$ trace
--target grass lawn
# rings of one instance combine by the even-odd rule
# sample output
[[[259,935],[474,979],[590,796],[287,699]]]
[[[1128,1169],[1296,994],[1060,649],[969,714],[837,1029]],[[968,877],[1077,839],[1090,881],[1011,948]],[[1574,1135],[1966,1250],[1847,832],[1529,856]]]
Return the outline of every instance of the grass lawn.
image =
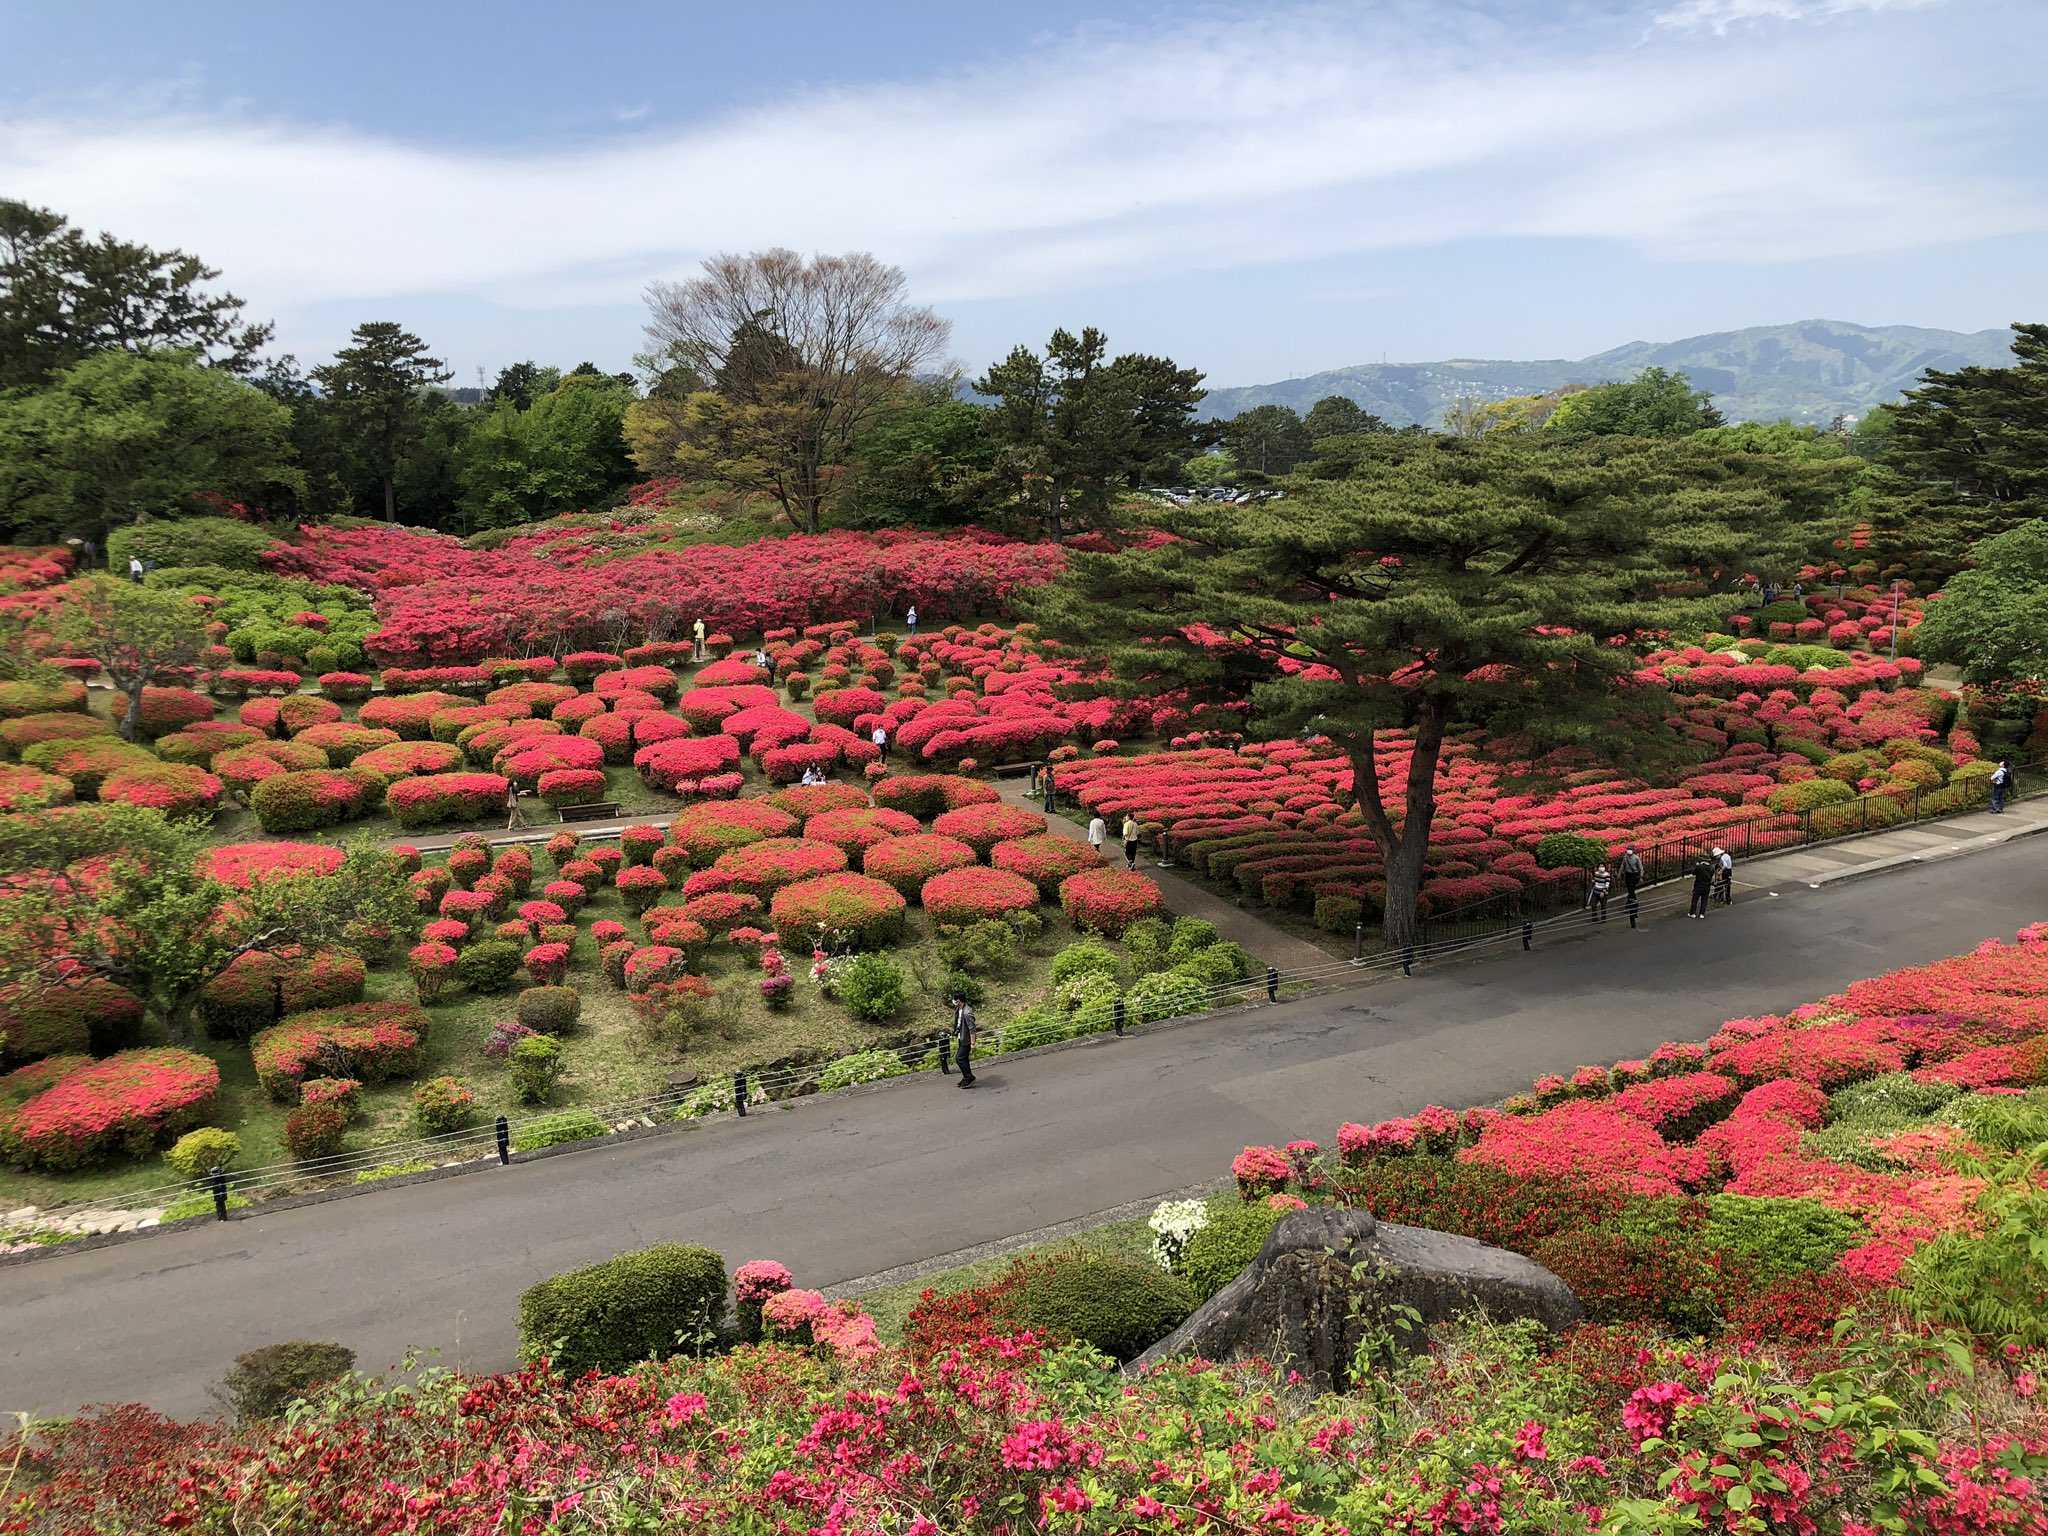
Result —
[[[1044,1258],[1080,1254],[1152,1263],[1152,1235],[1143,1217],[1104,1224],[1052,1242],[1021,1249],[860,1294],[856,1300],[874,1317],[879,1335],[887,1342],[899,1343],[912,1308],[926,1288],[946,1296],[999,1277],[1016,1259],[1030,1257]]]

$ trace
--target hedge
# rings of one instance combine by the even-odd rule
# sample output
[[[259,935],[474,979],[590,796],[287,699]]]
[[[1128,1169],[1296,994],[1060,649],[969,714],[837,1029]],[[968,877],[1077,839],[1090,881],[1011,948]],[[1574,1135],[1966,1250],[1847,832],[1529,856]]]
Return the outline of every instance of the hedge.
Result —
[[[466,772],[425,775],[398,781],[386,788],[385,807],[402,828],[419,828],[450,821],[476,820],[503,808],[509,781],[499,774]]]
[[[367,727],[359,724],[333,723],[311,727],[292,738],[294,745],[315,748],[325,753],[328,763],[335,767],[346,767],[364,753],[401,740],[397,732],[388,729]]]
[[[119,527],[107,533],[105,548],[111,570],[125,571],[136,556],[153,567],[215,566],[230,570],[253,572],[263,570],[261,555],[278,543],[274,535],[263,528],[239,520],[217,517],[188,517]]]
[[[620,1372],[641,1360],[673,1354],[679,1337],[716,1327],[723,1310],[728,1282],[722,1256],[708,1249],[678,1244],[663,1244],[555,1276],[528,1289],[521,1297],[518,1321],[522,1356],[530,1361],[545,1358],[570,1377],[589,1371]]]

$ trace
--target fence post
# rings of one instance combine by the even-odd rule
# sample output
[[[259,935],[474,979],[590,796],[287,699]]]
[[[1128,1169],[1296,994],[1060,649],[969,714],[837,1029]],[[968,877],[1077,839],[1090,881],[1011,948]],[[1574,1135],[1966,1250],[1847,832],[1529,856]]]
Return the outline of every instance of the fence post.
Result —
[[[495,1119],[495,1138],[497,1151],[501,1166],[509,1165],[510,1139],[508,1118],[501,1114]]]
[[[938,1048],[939,1068],[942,1075],[951,1075],[951,1061],[952,1041],[950,1035],[943,1034],[938,1037]]]
[[[1268,995],[1269,1003],[1277,1003],[1277,994],[1280,977],[1276,967],[1269,964],[1266,973],[1266,988]]]
[[[1631,889],[1626,894],[1626,907],[1629,925],[1632,930],[1638,928],[1639,900],[1637,893]]]
[[[1119,993],[1114,1002],[1113,1011],[1113,1033],[1120,1038],[1124,1032],[1126,1017],[1126,1007],[1124,997]]]
[[[1411,944],[1404,947],[1402,962],[1402,968],[1404,976],[1412,976],[1412,967],[1415,951],[1415,947]]]
[[[225,1222],[228,1218],[228,1191],[226,1175],[223,1167],[216,1165],[210,1172],[208,1178],[217,1220]]]
[[[734,1071],[733,1078],[734,1098],[736,1111],[739,1117],[744,1118],[747,1114],[747,1087],[743,1071]]]
[[[1354,945],[1354,960],[1362,959],[1363,949],[1364,926],[1362,920],[1355,924]]]

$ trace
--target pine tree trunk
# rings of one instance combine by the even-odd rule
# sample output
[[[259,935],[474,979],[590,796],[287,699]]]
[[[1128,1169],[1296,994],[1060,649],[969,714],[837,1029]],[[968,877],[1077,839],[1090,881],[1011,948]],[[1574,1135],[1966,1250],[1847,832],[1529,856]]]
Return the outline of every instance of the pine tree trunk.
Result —
[[[1438,700],[1426,697],[1418,702],[1411,726],[1414,744],[1403,792],[1402,819],[1398,829],[1381,797],[1375,767],[1374,747],[1370,736],[1350,743],[1347,749],[1353,768],[1353,798],[1382,854],[1387,890],[1381,928],[1383,942],[1391,948],[1403,948],[1418,941],[1420,928],[1417,906],[1429,836],[1435,813],[1434,785],[1446,728],[1444,705]]]

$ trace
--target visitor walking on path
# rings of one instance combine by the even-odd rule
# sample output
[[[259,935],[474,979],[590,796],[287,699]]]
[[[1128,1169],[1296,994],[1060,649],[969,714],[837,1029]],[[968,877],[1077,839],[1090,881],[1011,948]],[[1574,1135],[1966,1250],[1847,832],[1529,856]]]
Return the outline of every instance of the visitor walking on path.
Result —
[[[1625,896],[1625,907],[1633,926],[1638,907],[1638,893],[1644,877],[1644,867],[1640,854],[1630,845],[1625,848],[1620,861],[1620,870]]]
[[[1044,778],[1043,811],[1048,817],[1054,812],[1056,805],[1056,790],[1054,770],[1048,764]]]
[[[1134,816],[1128,813],[1124,819],[1121,831],[1127,869],[1136,870],[1140,831]]]
[[[705,658],[706,626],[703,619],[699,617],[693,623],[692,630],[694,645],[694,661],[702,662]]]
[[[1603,861],[1592,872],[1588,889],[1587,906],[1595,921],[1604,922],[1612,883],[1612,874]]]
[[[886,726],[878,723],[873,729],[871,736],[871,740],[881,759],[886,759],[888,755],[889,738]]]
[[[976,1037],[976,1020],[971,1004],[964,999],[956,997],[954,1022],[955,1052],[960,1074],[957,1086],[963,1088],[971,1087],[975,1081],[971,1065],[972,1053]]]
[[[1107,836],[1106,822],[1100,813],[1096,813],[1091,819],[1088,826],[1086,836],[1091,849],[1099,856],[1103,853],[1103,849]]]
[[[1732,854],[1720,845],[1716,845],[1713,852],[1716,869],[1717,898],[1723,906],[1732,904],[1733,866]]]
[[[143,582],[145,569],[140,556],[131,555],[129,566],[129,573],[132,580],[139,585]]]
[[[1990,777],[1990,811],[1995,814],[2003,813],[2012,778],[2012,771],[2008,759],[2002,759]]]
[[[518,801],[519,790],[516,782],[508,780],[504,804],[507,815],[505,830],[510,831],[515,829],[522,823]]]
[[[1688,917],[1702,919],[1707,916],[1707,908],[1715,871],[1715,860],[1703,853],[1691,867],[1692,884],[1689,904]]]

